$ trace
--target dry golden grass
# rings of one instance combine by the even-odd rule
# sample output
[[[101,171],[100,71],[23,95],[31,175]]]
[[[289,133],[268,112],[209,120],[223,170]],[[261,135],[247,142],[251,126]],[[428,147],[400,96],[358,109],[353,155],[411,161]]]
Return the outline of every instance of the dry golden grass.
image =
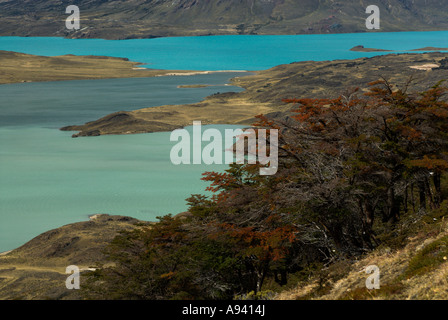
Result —
[[[448,260],[443,255],[443,261],[439,260],[436,264],[420,273],[409,273],[410,262],[420,259],[419,253],[430,248],[436,243],[442,243],[441,248],[445,249],[442,242],[448,235],[448,229],[446,221],[435,226],[438,230],[438,235],[426,237],[425,233],[420,233],[409,239],[409,243],[403,248],[394,251],[388,248],[376,250],[358,261],[354,261],[345,277],[335,282],[330,281],[325,284],[327,288],[320,288],[317,280],[313,280],[296,288],[280,293],[275,298],[279,300],[294,300],[305,299],[328,300],[383,300],[387,299],[394,300],[443,300],[448,299]],[[368,275],[365,270],[368,265],[377,265],[380,270],[380,289],[367,289],[365,283]],[[320,291],[324,294],[315,294]]]
[[[0,51],[0,84],[27,82],[48,81],[75,80],[94,79],[148,77],[161,76],[175,73],[181,75],[195,73],[191,71],[177,71],[159,70],[143,68],[138,67],[140,63],[128,61],[126,58],[118,58],[98,56],[82,56],[68,55],[52,57],[39,56],[7,51]]]
[[[98,215],[90,218],[90,220],[67,225],[46,232],[36,237],[17,249],[0,256],[0,300],[24,299],[28,300],[39,299],[81,299],[78,290],[67,290],[65,283],[67,277],[66,266],[75,265],[79,267],[81,272],[95,266],[97,262],[110,266],[110,262],[105,260],[104,249],[121,230],[133,230],[137,228],[150,226],[150,223],[127,217],[103,215]],[[81,285],[83,280],[81,276]]]

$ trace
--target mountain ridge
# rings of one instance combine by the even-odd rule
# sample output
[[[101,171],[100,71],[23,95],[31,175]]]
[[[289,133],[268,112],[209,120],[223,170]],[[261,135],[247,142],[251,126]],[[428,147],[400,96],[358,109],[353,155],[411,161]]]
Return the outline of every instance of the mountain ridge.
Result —
[[[381,13],[381,30],[366,30],[365,21],[370,14],[366,14],[366,8],[372,4],[368,1],[300,0],[180,0],[173,1],[161,0],[74,0],[69,3],[58,0],[1,0],[0,5],[0,36],[62,36],[70,38],[93,38],[116,39],[147,38],[173,36],[186,36],[240,34],[296,34],[341,33],[388,31],[415,31],[444,30],[448,29],[448,14],[445,0],[382,0],[376,1]],[[79,7],[81,16],[80,20],[81,26],[80,30],[67,30],[64,21],[70,16],[64,12],[68,5],[75,5]]]

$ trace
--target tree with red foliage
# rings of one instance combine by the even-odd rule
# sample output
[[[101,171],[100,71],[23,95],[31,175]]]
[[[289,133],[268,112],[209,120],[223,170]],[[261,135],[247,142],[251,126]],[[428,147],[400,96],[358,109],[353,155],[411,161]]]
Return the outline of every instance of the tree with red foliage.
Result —
[[[128,234],[114,242],[111,255],[117,266],[97,271],[95,280],[115,281],[122,295],[129,291],[137,297],[164,298],[230,298],[238,294],[261,291],[266,278],[270,277],[282,285],[286,284],[288,272],[295,272],[315,262],[330,263],[340,257],[352,257],[375,248],[381,241],[377,233],[393,230],[404,214],[417,216],[415,193],[419,196],[420,213],[424,213],[427,206],[437,207],[444,200],[441,179],[448,169],[448,104],[446,100],[447,88],[440,82],[425,92],[413,94],[406,92],[410,83],[401,88],[394,88],[386,79],[371,83],[370,91],[363,95],[357,89],[334,99],[288,99],[283,102],[294,105],[294,109],[286,120],[273,119],[260,115],[254,128],[273,128],[279,130],[279,160],[277,173],[272,176],[259,176],[259,164],[233,164],[224,172],[205,172],[203,179],[211,184],[208,189],[214,196],[192,195],[188,200],[190,214],[180,218],[165,217],[153,227]],[[141,278],[150,284],[143,288],[137,285]],[[138,273],[143,269],[150,273],[144,276]],[[129,286],[122,280],[128,278]]]

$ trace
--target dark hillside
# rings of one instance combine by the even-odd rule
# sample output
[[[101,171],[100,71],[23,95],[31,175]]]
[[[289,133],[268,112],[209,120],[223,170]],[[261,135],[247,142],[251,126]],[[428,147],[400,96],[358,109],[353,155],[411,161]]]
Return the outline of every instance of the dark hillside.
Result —
[[[291,34],[365,32],[366,8],[373,3],[379,6],[381,13],[381,31],[407,31],[444,30],[448,29],[447,0],[379,0],[374,2],[349,0],[342,1],[326,0],[184,0],[171,1],[163,0],[158,1],[134,0],[76,0],[68,2],[57,0],[0,0],[0,36],[64,36],[76,38],[101,38],[114,39],[221,34]],[[77,5],[81,12],[81,31],[69,32],[65,27],[65,21],[68,16],[64,9],[70,4]]]

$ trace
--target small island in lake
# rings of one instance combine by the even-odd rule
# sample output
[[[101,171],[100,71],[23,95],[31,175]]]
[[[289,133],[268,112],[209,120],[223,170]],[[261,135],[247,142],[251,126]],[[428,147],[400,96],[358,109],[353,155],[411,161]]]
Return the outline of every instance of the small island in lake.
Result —
[[[371,48],[365,48],[364,46],[360,45],[354,47],[349,51],[366,52],[391,52],[392,50],[379,49]]]

